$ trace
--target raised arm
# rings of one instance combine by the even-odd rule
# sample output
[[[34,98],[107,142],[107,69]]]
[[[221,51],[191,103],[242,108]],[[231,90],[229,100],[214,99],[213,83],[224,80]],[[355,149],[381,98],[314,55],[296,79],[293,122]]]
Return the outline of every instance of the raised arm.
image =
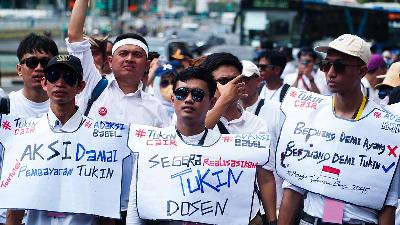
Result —
[[[70,21],[68,27],[68,35],[69,41],[70,43],[83,41],[83,30],[85,22],[87,8],[88,6],[88,0],[76,0],[76,1],[72,10]]]
[[[220,95],[212,109],[208,111],[205,122],[207,128],[212,129],[213,129],[216,124],[217,124],[221,117],[228,108],[232,103],[239,99],[240,95],[241,92],[245,89],[244,85],[245,85],[241,80],[242,76],[238,76],[225,85],[222,85],[218,84],[217,88],[221,95]]]

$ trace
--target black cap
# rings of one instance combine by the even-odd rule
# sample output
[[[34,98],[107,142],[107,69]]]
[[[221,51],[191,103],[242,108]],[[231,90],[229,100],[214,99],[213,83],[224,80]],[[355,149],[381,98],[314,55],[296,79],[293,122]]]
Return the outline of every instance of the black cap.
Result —
[[[65,66],[67,67],[76,73],[80,76],[83,76],[83,70],[82,65],[80,59],[72,55],[58,55],[52,58],[51,58],[46,67],[44,70],[46,72],[50,71],[48,70],[50,69],[59,66]]]

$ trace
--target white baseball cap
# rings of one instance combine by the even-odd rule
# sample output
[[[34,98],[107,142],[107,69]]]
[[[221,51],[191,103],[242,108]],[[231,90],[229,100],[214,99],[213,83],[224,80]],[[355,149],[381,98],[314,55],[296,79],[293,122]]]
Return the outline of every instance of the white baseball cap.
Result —
[[[243,66],[242,74],[246,77],[250,77],[254,75],[255,73],[258,76],[260,76],[260,72],[258,68],[253,62],[246,60],[242,60],[241,62]]]
[[[355,35],[347,34],[343,34],[334,40],[330,42],[328,46],[316,46],[315,51],[326,53],[330,49],[334,49],[340,52],[353,56],[360,58],[366,64],[368,64],[371,56],[370,45],[365,41],[359,37]]]

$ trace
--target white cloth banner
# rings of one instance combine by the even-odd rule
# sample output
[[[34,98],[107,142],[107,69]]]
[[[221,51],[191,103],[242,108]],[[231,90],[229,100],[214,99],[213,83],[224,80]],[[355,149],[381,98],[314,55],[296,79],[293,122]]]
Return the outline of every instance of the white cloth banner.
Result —
[[[179,137],[173,127],[167,128],[158,128],[132,125],[128,143],[133,152],[138,152],[137,204],[139,215],[142,219],[163,220],[175,220],[197,222],[209,224],[219,224],[242,225],[248,223],[251,207],[254,186],[256,165],[263,165],[268,161],[270,136],[266,134],[249,135],[233,134],[217,136],[213,142],[208,145],[201,146],[187,145]]]
[[[120,205],[122,166],[123,159],[131,154],[127,144],[127,138],[129,127],[123,124],[108,122],[96,122],[82,116],[81,126],[73,133],[55,132],[50,129],[47,116],[26,119],[2,115],[1,119],[0,139],[3,149],[0,159],[1,165],[0,188],[0,208],[37,209],[58,212],[80,213],[98,215],[115,218],[120,218]]]
[[[400,138],[398,132],[394,129],[389,129],[388,126],[399,127],[399,118],[385,111],[372,101],[368,101],[369,107],[372,111],[357,121],[347,120],[336,117],[332,109],[332,97],[319,95],[294,88],[291,88],[285,98],[281,108],[286,116],[279,142],[276,157],[276,166],[278,174],[292,184],[321,195],[340,200],[357,205],[377,209],[381,209],[383,205],[392,179],[398,163],[400,151],[398,149]]]

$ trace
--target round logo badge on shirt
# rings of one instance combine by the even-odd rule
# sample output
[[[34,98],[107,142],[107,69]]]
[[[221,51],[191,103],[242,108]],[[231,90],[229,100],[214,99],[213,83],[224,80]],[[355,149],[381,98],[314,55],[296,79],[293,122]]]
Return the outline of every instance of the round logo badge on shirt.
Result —
[[[107,113],[107,108],[103,106],[104,107],[100,107],[98,111],[99,115],[101,116],[105,116]]]

